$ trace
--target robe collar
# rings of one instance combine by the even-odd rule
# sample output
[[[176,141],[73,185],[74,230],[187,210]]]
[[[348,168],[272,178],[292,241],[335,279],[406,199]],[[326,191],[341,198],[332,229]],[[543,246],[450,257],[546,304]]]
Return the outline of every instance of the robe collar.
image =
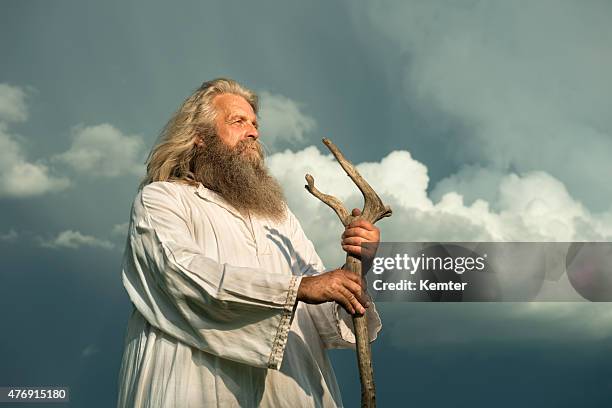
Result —
[[[214,191],[207,188],[200,183],[196,189],[196,194],[201,198],[205,200],[213,203],[225,209],[234,215],[240,218],[244,219],[244,216],[234,207],[229,203],[220,195]]]

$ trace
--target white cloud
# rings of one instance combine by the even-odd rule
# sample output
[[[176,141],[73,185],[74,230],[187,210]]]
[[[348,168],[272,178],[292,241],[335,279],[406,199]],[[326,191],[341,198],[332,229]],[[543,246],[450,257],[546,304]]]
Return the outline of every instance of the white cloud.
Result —
[[[430,241],[549,241],[611,240],[612,236],[612,212],[593,214],[569,194],[563,183],[545,172],[528,172],[520,175],[469,171],[463,171],[451,176],[436,189],[440,198],[434,201],[427,195],[428,179],[426,166],[413,159],[407,151],[395,151],[378,162],[357,164],[357,168],[381,196],[384,203],[392,206],[393,216],[379,222],[383,242]],[[609,308],[590,303],[551,303],[517,304],[442,304],[388,303],[383,305],[386,325],[392,341],[399,347],[418,345],[480,341],[554,340],[561,341],[601,339],[612,335],[612,326]],[[348,203],[347,207],[362,206],[362,196],[330,155],[323,155],[315,146],[297,152],[285,151],[269,156],[268,165],[283,186],[291,209],[297,216],[328,268],[340,267],[345,260],[339,244],[342,227],[334,212],[304,189],[304,174],[312,174],[319,189]],[[582,299],[565,278],[557,282],[546,282],[539,299]],[[477,198],[466,204],[461,193],[464,189],[474,196],[478,186],[485,184],[490,202]],[[413,311],[406,316],[406,307]]]
[[[447,177],[439,181],[432,190],[430,195],[433,201],[439,201],[444,194],[455,191],[460,191],[466,203],[472,203],[480,198],[490,203],[496,203],[498,199],[499,185],[506,174],[499,170],[483,167],[476,165],[465,165],[458,172]]]
[[[27,94],[22,88],[0,83],[0,197],[17,198],[31,197],[64,190],[72,184],[67,177],[56,176],[45,160],[30,161],[23,150],[23,138],[10,132],[7,123],[25,121],[28,117],[27,107],[25,101]],[[139,135],[125,135],[110,124],[101,124],[94,126],[76,126],[72,132],[73,139],[71,147],[65,152],[52,157],[51,161],[64,163],[81,174],[85,174],[106,177],[115,177],[127,174],[143,176],[145,171],[144,163],[143,140]]]
[[[470,162],[505,173],[512,169],[519,172],[543,170],[561,180],[575,196],[593,210],[606,210],[612,201],[612,185],[608,180],[612,170],[612,114],[612,83],[609,79],[612,71],[612,25],[608,24],[612,7],[610,3],[548,0],[536,2],[425,2],[417,1],[369,2],[365,5],[355,3],[353,8],[356,24],[371,28],[388,38],[389,52],[405,55],[404,77],[391,79],[402,83],[407,100],[416,111],[443,113],[460,122],[466,131],[457,133],[457,139],[447,141],[457,163]]]
[[[415,160],[405,151],[396,151],[376,162],[358,164],[357,168],[392,209],[393,215],[379,223],[383,241],[391,242],[432,241],[527,241],[603,241],[612,239],[612,212],[592,214],[577,200],[571,196],[560,181],[544,172],[499,175],[495,188],[490,184],[492,201],[477,199],[466,205],[461,190],[465,185],[470,192],[479,182],[479,173],[469,173],[468,182],[462,183],[463,173],[449,177],[454,183],[444,182],[446,190],[436,202],[427,195],[429,181],[426,166]],[[335,213],[304,189],[304,174],[309,173],[314,176],[316,185],[322,192],[334,195],[345,203],[348,208],[363,207],[361,194],[335,161],[331,155],[324,155],[313,146],[297,152],[287,151],[274,154],[268,160],[270,169],[283,185],[291,209],[297,215],[310,239],[315,242],[321,257],[329,269],[343,265],[344,257],[339,242],[343,228]],[[568,282],[562,281],[547,283],[540,299],[557,300],[582,299]],[[505,275],[500,277],[500,284],[520,285],[520,279],[513,270],[504,270]],[[491,177],[488,173],[482,173],[486,182]],[[531,276],[521,276],[529,281]]]
[[[26,120],[28,116],[27,107],[25,102],[26,92],[21,88],[5,84],[0,84],[0,197],[16,198],[36,196],[65,189],[70,185],[69,179],[52,175],[48,166],[42,161],[33,162],[27,159],[22,147],[22,143],[19,137],[9,132],[7,122],[21,122]]]
[[[16,240],[19,235],[16,230],[12,229],[11,228],[8,232],[4,233],[0,233],[0,241],[11,242]]]
[[[112,249],[114,245],[109,241],[97,238],[89,235],[85,235],[78,231],[66,230],[61,232],[54,238],[50,240],[41,240],[41,246],[51,248],[65,248],[76,249],[82,247],[95,247],[105,249]]]
[[[512,173],[497,176],[495,186],[490,182],[488,173],[482,173],[490,191],[491,201],[476,199],[468,205],[464,201],[461,189],[465,187],[471,192],[480,180],[479,173],[470,173],[465,184],[463,173],[454,175],[443,182],[444,190],[438,201],[433,201],[427,193],[429,179],[426,166],[412,158],[408,151],[394,151],[379,162],[357,164],[357,168],[393,210],[392,219],[380,221],[387,241],[548,241],[603,240],[612,238],[611,213],[593,214],[569,194],[563,183],[545,172],[528,172],[520,175]],[[269,167],[284,187],[290,206],[303,222],[315,241],[336,252],[336,245],[325,245],[337,241],[339,237],[329,237],[331,228],[342,228],[334,213],[304,190],[304,174],[311,173],[320,191],[331,194],[348,203],[348,207],[362,207],[361,195],[330,154],[325,156],[313,146],[298,152],[286,151],[274,154],[268,158]],[[433,190],[443,191],[442,187]]]
[[[129,224],[130,223],[126,222],[124,223],[116,224],[112,226],[111,233],[112,235],[117,236],[125,237],[127,234]]]
[[[70,185],[68,178],[53,176],[48,166],[41,162],[32,162],[28,160],[22,150],[20,144],[13,135],[9,134],[4,124],[0,123],[0,197],[10,197],[15,198],[36,196],[51,192],[61,191]]]
[[[21,88],[4,83],[0,83],[0,121],[7,122],[22,122],[26,120],[28,116],[28,113],[25,101],[26,97],[26,92]]]
[[[144,165],[143,138],[138,135],[126,135],[112,125],[104,123],[100,125],[88,126],[79,125],[73,129],[73,141],[70,149],[63,153],[55,156],[54,160],[63,162],[81,174],[86,174],[104,177],[116,177],[128,174],[142,176],[145,170]]]
[[[260,98],[260,110],[259,112],[261,129],[260,134],[262,143],[266,146],[272,149],[281,142],[285,142],[295,145],[305,142],[305,134],[311,131],[315,128],[316,124],[315,120],[301,111],[299,104],[293,100],[284,96],[263,91],[259,94]]]

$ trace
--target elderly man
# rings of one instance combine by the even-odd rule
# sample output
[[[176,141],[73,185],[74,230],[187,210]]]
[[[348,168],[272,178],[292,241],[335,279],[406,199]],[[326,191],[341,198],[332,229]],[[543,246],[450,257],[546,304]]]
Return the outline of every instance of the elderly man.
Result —
[[[124,353],[119,378],[118,407],[342,407],[340,392],[325,349],[353,347],[355,342],[351,314],[366,312],[372,342],[381,328],[380,317],[364,292],[361,279],[342,269],[326,271],[312,244],[305,235],[297,219],[285,204],[281,188],[265,167],[258,132],[256,94],[231,80],[217,79],[204,84],[186,100],[164,128],[159,144],[154,147],[147,162],[147,174],[133,203],[122,271],[123,283],[134,306],[127,329]],[[348,226],[343,234],[342,249],[359,257],[361,242],[379,242],[379,230],[369,222],[361,221]]]

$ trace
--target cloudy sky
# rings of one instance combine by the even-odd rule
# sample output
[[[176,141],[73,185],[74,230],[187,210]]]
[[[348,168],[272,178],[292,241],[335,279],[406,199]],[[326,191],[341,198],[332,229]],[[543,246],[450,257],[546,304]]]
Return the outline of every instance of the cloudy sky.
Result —
[[[242,2],[60,1],[3,1],[0,17],[0,197],[1,313],[4,329],[0,345],[0,385],[70,385],[74,406],[107,407],[115,404],[117,376],[130,304],[120,282],[120,265],[130,205],[143,172],[143,161],[165,122],[182,101],[205,80],[221,76],[233,77],[261,94],[260,120],[270,168],[284,186],[290,205],[329,267],[340,265],[342,256],[337,244],[341,231],[333,213],[303,191],[304,173],[312,173],[320,189],[358,206],[361,200],[319,140],[330,137],[393,208],[394,216],[380,222],[384,240],[609,241],[612,236],[612,114],[612,5],[606,1],[499,1]],[[600,407],[612,397],[612,313],[607,304],[576,303],[508,304],[382,304],[384,329],[373,351],[380,406],[386,407],[408,400],[413,406]],[[331,353],[347,407],[359,401],[358,377],[352,352]]]

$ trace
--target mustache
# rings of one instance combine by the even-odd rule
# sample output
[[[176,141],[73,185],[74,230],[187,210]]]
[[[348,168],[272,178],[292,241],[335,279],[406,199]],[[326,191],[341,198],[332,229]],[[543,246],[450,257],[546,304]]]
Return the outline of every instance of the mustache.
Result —
[[[260,159],[264,159],[264,151],[262,146],[260,142],[254,139],[247,139],[239,141],[234,147],[236,154],[240,154],[247,150],[252,149],[256,150]]]
[[[216,192],[237,209],[242,212],[247,211],[255,215],[276,220],[283,220],[287,211],[281,186],[268,172],[263,158],[264,154],[263,146],[257,139],[247,138],[239,141],[232,147],[225,145],[217,135],[213,135],[205,141],[205,145],[197,149],[195,156],[191,165],[195,180],[199,181],[206,187]]]

